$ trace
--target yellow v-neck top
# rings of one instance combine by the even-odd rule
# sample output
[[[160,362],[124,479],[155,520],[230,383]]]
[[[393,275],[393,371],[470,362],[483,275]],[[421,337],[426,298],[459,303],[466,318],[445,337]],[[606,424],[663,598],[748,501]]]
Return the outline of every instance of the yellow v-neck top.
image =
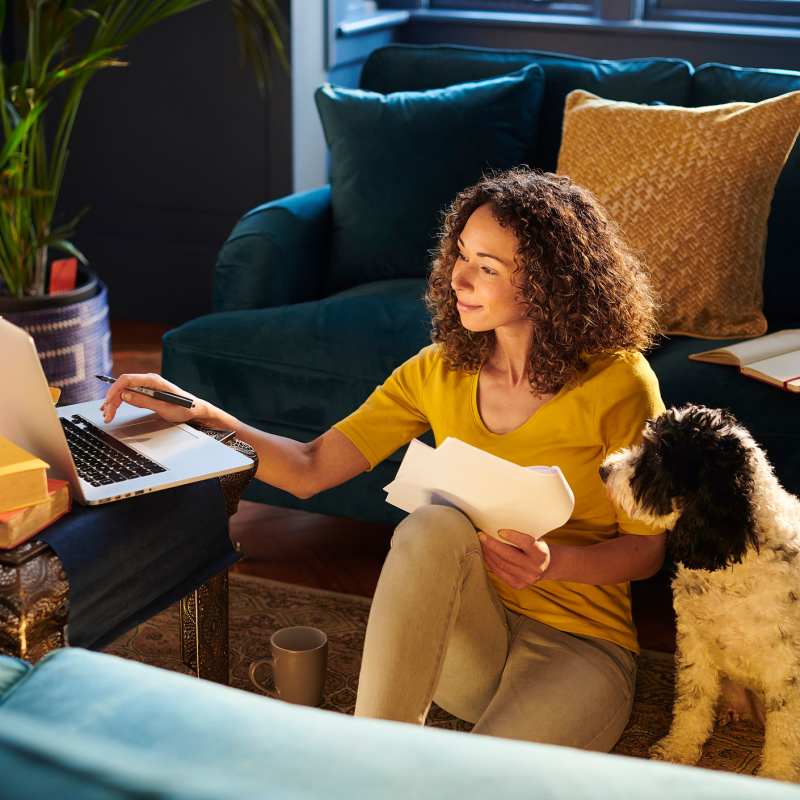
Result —
[[[564,387],[517,429],[503,434],[492,433],[483,423],[478,409],[478,374],[450,369],[444,361],[438,345],[430,345],[398,367],[356,411],[335,425],[363,454],[372,468],[410,440],[431,429],[437,445],[451,436],[522,466],[559,466],[576,496],[573,514],[565,525],[547,534],[547,541],[575,546],[591,545],[624,534],[653,535],[664,531],[632,520],[610,503],[597,471],[608,453],[639,442],[645,420],[664,411],[656,376],[640,352],[623,351],[587,358],[587,368],[576,383]],[[491,573],[487,573],[506,607],[565,632],[609,640],[637,653],[639,649],[631,612],[629,582],[597,586],[583,583],[543,580],[523,590],[514,590]]]

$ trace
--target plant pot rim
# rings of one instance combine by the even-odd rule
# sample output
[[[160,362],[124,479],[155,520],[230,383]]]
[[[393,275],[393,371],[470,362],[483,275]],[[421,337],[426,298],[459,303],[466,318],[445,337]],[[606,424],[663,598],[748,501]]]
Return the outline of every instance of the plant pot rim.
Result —
[[[77,287],[72,290],[52,295],[30,296],[19,298],[0,294],[0,313],[17,313],[47,309],[60,308],[90,299],[100,291],[100,283],[95,272],[90,267],[78,264]]]

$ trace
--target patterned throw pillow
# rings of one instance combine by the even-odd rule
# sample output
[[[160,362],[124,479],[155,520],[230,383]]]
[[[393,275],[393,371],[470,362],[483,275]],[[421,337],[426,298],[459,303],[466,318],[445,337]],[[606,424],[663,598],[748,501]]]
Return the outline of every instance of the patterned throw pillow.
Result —
[[[660,321],[663,332],[707,338],[747,337],[764,334],[767,324],[762,310],[764,258],[769,211],[775,185],[800,128],[800,90],[756,103],[738,102],[695,108],[661,105],[652,106],[607,100],[577,89],[566,97],[563,135],[557,170],[594,193],[649,271],[660,307]]]

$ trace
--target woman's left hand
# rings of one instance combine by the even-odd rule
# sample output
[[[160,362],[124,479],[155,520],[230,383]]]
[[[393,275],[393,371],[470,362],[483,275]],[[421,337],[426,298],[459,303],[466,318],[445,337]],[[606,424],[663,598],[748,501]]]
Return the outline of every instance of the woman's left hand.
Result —
[[[485,563],[488,569],[513,589],[523,589],[550,575],[546,575],[551,568],[553,555],[550,546],[542,540],[537,540],[527,534],[508,529],[498,531],[500,537],[507,540],[509,544],[502,543],[480,531],[479,535]]]

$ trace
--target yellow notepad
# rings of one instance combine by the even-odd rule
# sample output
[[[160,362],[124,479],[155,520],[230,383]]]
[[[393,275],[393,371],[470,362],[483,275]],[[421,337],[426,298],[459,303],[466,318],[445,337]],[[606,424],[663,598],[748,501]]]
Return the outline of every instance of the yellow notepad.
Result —
[[[49,465],[4,437],[0,436],[0,512],[7,511],[45,501],[48,497],[48,492],[46,471]]]

